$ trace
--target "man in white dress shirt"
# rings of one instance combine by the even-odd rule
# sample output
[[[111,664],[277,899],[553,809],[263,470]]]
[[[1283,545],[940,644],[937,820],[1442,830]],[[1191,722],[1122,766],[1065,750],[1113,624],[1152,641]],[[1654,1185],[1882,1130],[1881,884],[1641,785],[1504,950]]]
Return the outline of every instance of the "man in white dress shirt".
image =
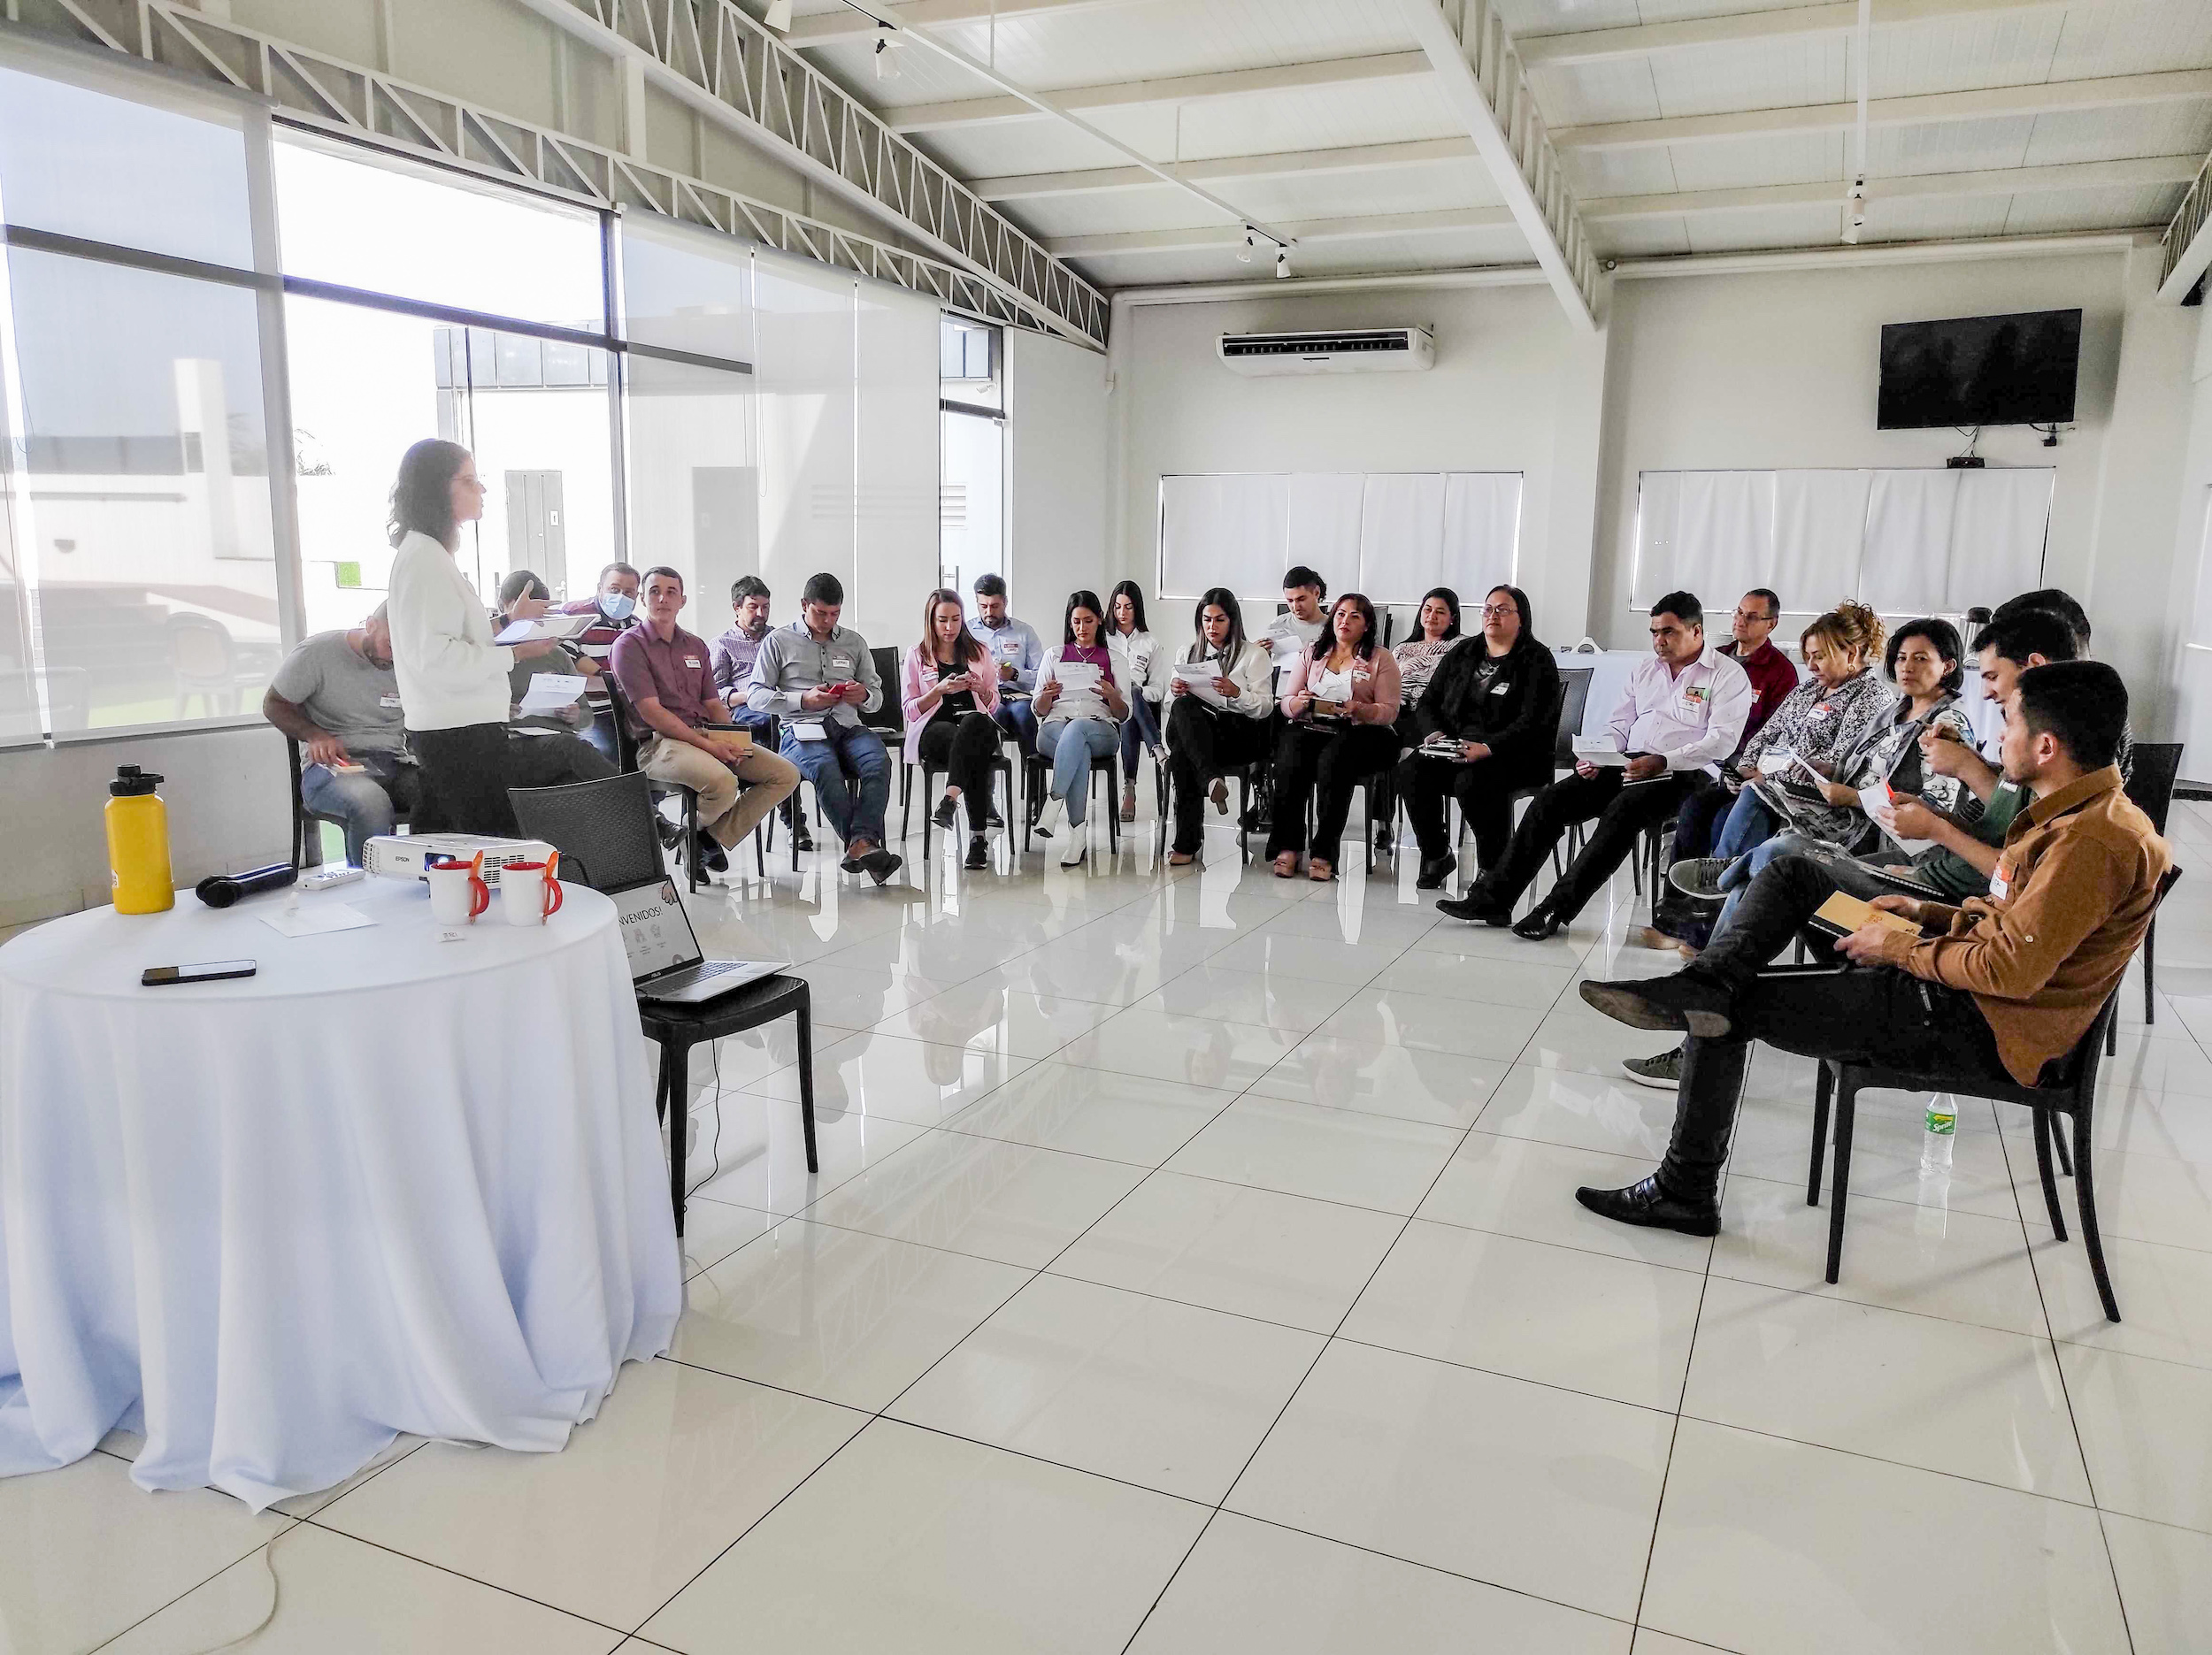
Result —
[[[1573,774],[1545,788],[1533,798],[1502,859],[1458,900],[1440,901],[1439,911],[1455,918],[1512,928],[1521,938],[1541,941],[1569,923],[1634,849],[1641,831],[1671,817],[1701,775],[1709,774],[1736,749],[1752,707],[1755,693],[1740,664],[1706,645],[1701,606],[1692,594],[1674,591],[1659,600],[1649,614],[1653,656],[1635,668],[1603,732],[1610,747],[1629,756],[1624,766],[1604,766],[1580,759]],[[1516,925],[1511,910],[1570,825],[1595,818],[1586,842],[1547,897]]]

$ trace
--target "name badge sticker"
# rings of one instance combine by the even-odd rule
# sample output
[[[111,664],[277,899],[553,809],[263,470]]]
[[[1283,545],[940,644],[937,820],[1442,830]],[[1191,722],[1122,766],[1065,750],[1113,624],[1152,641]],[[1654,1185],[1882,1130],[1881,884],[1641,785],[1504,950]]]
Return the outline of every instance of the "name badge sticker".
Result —
[[[1499,682],[1494,686],[1488,693],[1492,695],[1502,695],[1509,693],[1510,686],[1509,683],[1504,682]]]
[[[2016,877],[2016,871],[2008,858],[2001,858],[1990,878],[1988,889],[1990,896],[2000,900],[2008,900],[2011,883]]]
[[[851,664],[849,657],[840,655],[826,658],[827,669],[836,680],[841,681],[849,671]]]
[[[379,707],[385,710],[400,710],[402,703],[399,694],[396,690],[383,692],[379,698]]]
[[[688,670],[697,670],[701,666],[701,662],[698,657],[687,655],[683,659],[683,664]]]

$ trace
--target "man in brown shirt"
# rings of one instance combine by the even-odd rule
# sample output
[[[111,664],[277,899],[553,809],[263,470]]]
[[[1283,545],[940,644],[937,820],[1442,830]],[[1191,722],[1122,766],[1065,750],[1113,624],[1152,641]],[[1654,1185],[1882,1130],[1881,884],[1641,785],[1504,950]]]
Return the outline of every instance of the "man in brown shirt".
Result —
[[[2080,1039],[2118,984],[2147,926],[2170,854],[2145,816],[2124,796],[2115,759],[2128,713],[2125,687],[2109,665],[2083,660],[2035,667],[2018,678],[2001,742],[2004,776],[2027,788],[2034,801],[2009,827],[1988,892],[1955,907],[1886,895],[1871,905],[1912,925],[1871,920],[1832,946],[1844,962],[1832,970],[1761,976],[1835,887],[1809,858],[1783,856],[1758,875],[1732,924],[1688,968],[1666,978],[1581,985],[1586,1002],[1630,1026],[1687,1032],[1672,1141],[1656,1174],[1622,1190],[1578,1190],[1583,1206],[1620,1222],[1711,1236],[1719,1229],[1717,1190],[1751,1044],[1759,1040],[1804,1056],[1869,1061],[1974,1081],[2005,1077],[2026,1084]]]

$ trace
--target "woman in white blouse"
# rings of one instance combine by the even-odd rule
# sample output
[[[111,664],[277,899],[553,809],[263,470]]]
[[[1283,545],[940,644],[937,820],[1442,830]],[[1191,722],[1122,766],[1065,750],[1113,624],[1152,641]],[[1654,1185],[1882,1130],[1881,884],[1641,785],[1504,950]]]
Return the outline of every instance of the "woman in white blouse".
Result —
[[[1148,629],[1142,591],[1135,581],[1124,580],[1114,586],[1109,597],[1108,646],[1129,696],[1131,716],[1122,723],[1119,744],[1124,780],[1120,805],[1122,821],[1133,821],[1135,811],[1135,784],[1141,747],[1152,752],[1156,766],[1161,763],[1161,704],[1167,692],[1166,655]]]
[[[461,524],[480,519],[485,492],[468,449],[449,441],[426,438],[404,454],[390,495],[389,539],[395,548],[387,601],[395,669],[409,740],[422,771],[421,802],[412,816],[413,831],[456,831],[513,837],[518,828],[507,797],[509,674],[515,661],[549,653],[555,646],[543,640],[504,648],[495,644],[487,608],[454,559]],[[545,612],[545,600],[520,597],[510,612],[514,618],[533,619]]]
[[[1274,709],[1273,664],[1267,648],[1246,639],[1239,601],[1226,587],[1214,587],[1202,595],[1194,616],[1196,638],[1175,667],[1170,686],[1166,732],[1175,819],[1169,864],[1188,865],[1201,847],[1202,797],[1210,796],[1217,812],[1226,815],[1228,799],[1223,771],[1257,761],[1267,754],[1269,718]]]

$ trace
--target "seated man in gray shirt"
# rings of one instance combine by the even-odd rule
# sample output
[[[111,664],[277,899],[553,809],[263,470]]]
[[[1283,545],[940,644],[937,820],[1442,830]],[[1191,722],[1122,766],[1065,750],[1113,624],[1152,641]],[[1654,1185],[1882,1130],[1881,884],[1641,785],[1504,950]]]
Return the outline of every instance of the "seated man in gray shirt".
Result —
[[[304,640],[280,665],[264,698],[264,716],[304,749],[300,795],[310,810],[343,821],[348,862],[359,867],[366,839],[393,833],[398,814],[413,812],[419,800],[419,774],[405,747],[403,712],[392,661],[390,633],[384,606],[380,604],[357,629],[319,632]]]

